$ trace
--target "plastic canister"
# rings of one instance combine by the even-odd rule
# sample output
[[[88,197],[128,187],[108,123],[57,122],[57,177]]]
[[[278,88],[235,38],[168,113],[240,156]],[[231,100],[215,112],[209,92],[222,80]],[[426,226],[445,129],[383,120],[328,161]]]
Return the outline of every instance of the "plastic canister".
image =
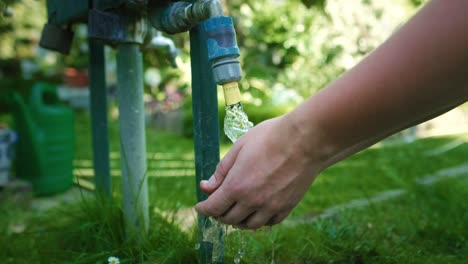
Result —
[[[0,125],[0,186],[3,186],[7,184],[10,178],[10,169],[14,154],[14,148],[13,146],[17,139],[17,136],[15,132]]]

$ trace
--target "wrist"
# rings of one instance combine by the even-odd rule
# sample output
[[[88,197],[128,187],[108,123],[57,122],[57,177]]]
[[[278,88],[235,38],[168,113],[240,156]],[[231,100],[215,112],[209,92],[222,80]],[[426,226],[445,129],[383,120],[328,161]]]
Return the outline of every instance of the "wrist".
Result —
[[[302,113],[300,106],[293,111],[283,116],[284,122],[286,122],[286,126],[290,128],[291,137],[291,141],[300,152],[305,156],[307,160],[313,167],[317,169],[317,174],[331,165],[331,162],[338,151],[338,148],[328,136],[324,128],[320,123],[318,118],[314,118],[314,115]]]

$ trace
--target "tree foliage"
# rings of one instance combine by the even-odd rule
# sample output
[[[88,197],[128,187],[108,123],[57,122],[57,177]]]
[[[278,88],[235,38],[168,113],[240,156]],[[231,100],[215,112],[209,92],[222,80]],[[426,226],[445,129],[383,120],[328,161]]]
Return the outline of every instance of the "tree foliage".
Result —
[[[27,0],[0,0],[0,59],[13,58],[33,57],[38,42],[40,38],[42,27],[45,21],[46,12],[45,5],[45,1]]]
[[[243,95],[246,101],[261,103],[271,102],[270,98],[280,95],[290,94],[293,98],[295,93],[304,97],[323,87],[360,60],[386,38],[404,22],[424,0],[402,0],[390,1],[368,0],[230,0],[224,2],[228,14],[234,18],[245,76],[241,84],[244,89]],[[45,0],[0,0],[0,61],[9,58],[34,58],[42,27],[46,20]],[[179,87],[190,87],[190,76],[189,44],[187,34],[171,36],[181,50],[178,70],[171,69],[165,58],[166,52],[159,50],[145,50],[145,66],[159,69],[162,77],[161,86],[175,81]],[[86,42],[86,37],[75,41],[72,53],[66,60],[67,65],[81,65],[86,62],[83,46]],[[5,16],[7,8],[12,10],[12,16]],[[290,90],[294,92],[283,93]]]
[[[242,84],[251,93],[253,98],[258,97],[268,100],[274,91],[273,87],[279,86],[297,91],[304,98],[333,80],[344,71],[354,65],[386,38],[414,12],[413,1],[407,0],[392,1],[352,0],[336,0],[332,1],[320,0],[287,1],[277,0],[233,0],[229,3],[229,12],[235,19],[239,42],[242,52],[242,60],[246,77]]]

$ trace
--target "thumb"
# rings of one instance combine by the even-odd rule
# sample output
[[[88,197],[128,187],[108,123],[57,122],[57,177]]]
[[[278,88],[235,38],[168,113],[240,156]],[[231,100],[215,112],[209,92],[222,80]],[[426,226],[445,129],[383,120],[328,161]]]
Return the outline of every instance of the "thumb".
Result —
[[[226,176],[234,164],[238,154],[242,148],[242,144],[235,144],[222,160],[220,162],[217,166],[216,170],[212,176],[207,180],[201,180],[200,185],[201,190],[208,194],[210,194],[217,190],[224,180]]]

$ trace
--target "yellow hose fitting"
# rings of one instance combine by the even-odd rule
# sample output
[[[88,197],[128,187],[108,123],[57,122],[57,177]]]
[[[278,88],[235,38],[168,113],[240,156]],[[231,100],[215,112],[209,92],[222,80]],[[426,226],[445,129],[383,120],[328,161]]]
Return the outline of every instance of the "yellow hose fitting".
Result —
[[[234,105],[241,102],[241,96],[238,82],[232,82],[228,83],[222,84],[223,88],[226,105],[227,106]]]

